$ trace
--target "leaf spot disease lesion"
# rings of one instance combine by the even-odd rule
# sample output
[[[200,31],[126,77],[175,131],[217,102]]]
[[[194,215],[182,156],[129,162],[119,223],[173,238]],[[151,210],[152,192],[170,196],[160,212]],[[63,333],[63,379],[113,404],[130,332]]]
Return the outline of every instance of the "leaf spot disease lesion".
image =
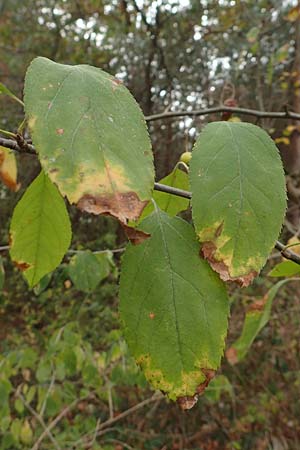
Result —
[[[122,81],[116,78],[113,78],[112,81],[113,91],[121,85],[123,85]]]
[[[197,403],[199,395],[202,395],[210,382],[215,375],[215,370],[202,368],[203,369],[200,369],[202,373],[205,377],[205,380],[197,386],[195,394],[192,396],[188,396],[178,397],[177,402],[181,408],[181,409],[185,410],[189,410],[190,409]]]
[[[149,313],[149,317],[152,321],[154,319],[156,315],[154,314],[156,313],[151,312]]]
[[[56,134],[59,135],[63,135],[64,133],[64,129],[63,128],[60,128],[56,129]]]
[[[222,247],[232,238],[224,235],[224,220],[216,223],[210,227],[202,230],[199,234],[199,238],[201,242],[201,254],[209,263],[213,270],[217,272],[223,281],[231,281],[236,282],[243,287],[248,286],[258,274],[257,270],[251,269],[251,265],[255,266],[257,262],[254,258],[248,260],[247,265],[246,273],[239,276],[232,276],[231,272],[231,268],[233,256],[233,252],[227,255],[222,251]]]
[[[32,267],[32,265],[26,262],[22,261],[13,261],[14,265],[21,271],[23,272],[27,270]]]

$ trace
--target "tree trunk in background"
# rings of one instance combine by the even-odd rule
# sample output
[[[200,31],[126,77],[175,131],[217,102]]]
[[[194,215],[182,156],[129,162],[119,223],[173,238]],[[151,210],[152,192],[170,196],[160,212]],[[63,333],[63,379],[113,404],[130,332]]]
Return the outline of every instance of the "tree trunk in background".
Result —
[[[295,34],[295,58],[292,70],[291,82],[292,84],[292,110],[297,113],[300,113],[300,88],[299,90],[300,82],[300,14],[296,20],[295,27],[296,27]],[[297,128],[291,135],[290,140],[290,147],[287,151],[285,155],[285,162],[286,168],[290,174],[300,174],[300,133]],[[294,121],[292,125],[299,126],[299,121]],[[300,0],[298,0],[298,7],[300,10]]]
[[[291,226],[290,231],[294,230],[294,234],[298,234],[300,230],[300,191],[299,187],[300,177],[300,138],[299,121],[292,121],[292,125],[297,127],[292,133],[290,137],[290,144],[282,153],[285,168],[289,175],[290,175],[287,180],[287,188],[289,201],[288,204],[287,221]],[[295,24],[295,57],[291,75],[292,110],[297,113],[300,113],[300,30],[300,16],[299,14]],[[300,11],[300,0],[298,0],[298,8]]]

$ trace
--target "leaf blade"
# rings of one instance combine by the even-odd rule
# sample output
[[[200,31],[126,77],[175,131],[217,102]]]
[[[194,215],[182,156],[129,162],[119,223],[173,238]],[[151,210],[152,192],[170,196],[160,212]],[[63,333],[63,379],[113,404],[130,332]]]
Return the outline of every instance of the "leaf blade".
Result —
[[[277,238],[280,231],[286,207],[286,195],[283,169],[276,146],[265,132],[252,124],[240,123],[216,122],[208,125],[200,135],[193,150],[190,166],[190,180],[192,192],[192,210],[195,227],[201,243],[204,256],[225,281],[237,281],[243,286],[247,286],[261,269]]]
[[[95,214],[106,213],[116,217],[125,224],[127,219],[136,220],[150,199],[154,181],[153,159],[150,142],[144,118],[137,104],[127,89],[113,77],[101,70],[87,65],[71,66],[54,63],[46,58],[38,57],[30,65],[25,78],[25,109],[34,142],[40,157],[42,166],[59,188],[62,194],[81,209]]]
[[[4,147],[0,146],[0,178],[5,185],[10,189],[15,192],[19,189],[20,185],[17,181],[17,166],[16,159],[14,153],[10,150]]]
[[[12,259],[15,263],[22,271],[30,287],[35,286],[42,277],[56,268],[61,261],[70,244],[71,238],[71,227],[64,201],[56,187],[49,179],[42,170],[39,175],[28,188],[15,208],[10,227],[10,254]]]
[[[77,289],[88,293],[92,292],[97,287],[99,283],[109,275],[110,271],[110,265],[109,260],[107,255],[103,254],[97,255],[94,254],[89,250],[79,252],[72,257],[69,263],[68,268],[68,272],[72,281]]]
[[[219,365],[224,345],[229,305],[224,285],[203,259],[199,258],[199,247],[192,226],[179,218],[172,218],[158,209],[143,221],[142,229],[152,234],[148,240],[136,247],[129,245],[123,257],[120,284],[120,315],[125,327],[124,331],[129,347],[137,361],[142,367],[148,380],[156,388],[166,392],[171,399],[183,399],[182,407],[191,407],[195,403],[194,395],[205,388]]]

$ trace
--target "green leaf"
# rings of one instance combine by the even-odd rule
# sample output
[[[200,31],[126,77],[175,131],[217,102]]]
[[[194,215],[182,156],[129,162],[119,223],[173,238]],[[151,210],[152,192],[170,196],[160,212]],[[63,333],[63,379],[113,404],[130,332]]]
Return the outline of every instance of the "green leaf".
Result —
[[[179,218],[172,218],[158,209],[141,223],[142,230],[151,233],[151,237],[138,246],[129,245],[122,260],[122,270],[120,284],[120,314],[129,348],[153,387],[167,393],[172,400],[178,399],[183,408],[190,408],[195,404],[197,392],[202,392],[219,366],[224,346],[224,340],[227,330],[227,320],[229,304],[224,285],[207,263],[199,257],[199,246],[192,226]]]
[[[193,150],[190,166],[190,182],[192,193],[192,210],[195,227],[201,243],[203,255],[220,275],[223,280],[237,281],[243,286],[247,286],[258,273],[275,243],[281,229],[286,207],[286,197],[284,173],[278,151],[274,143],[262,129],[249,123],[224,122],[210,123],[200,135]]]
[[[129,92],[121,82],[100,69],[86,65],[70,66],[55,63],[46,58],[39,57],[34,59],[27,71],[25,82],[25,109],[34,143],[37,149],[42,166],[51,179],[57,184],[62,194],[81,209],[95,214],[106,213],[116,217],[125,224],[127,219],[136,220],[150,199],[154,181],[153,159],[150,142],[144,118],[139,107]]]
[[[76,374],[77,362],[76,354],[75,353],[72,349],[72,348],[67,347],[60,353],[59,358],[64,364],[66,371],[67,376],[72,376]]]
[[[9,380],[7,379],[0,379],[0,403],[1,407],[5,405],[4,404],[8,402],[9,395],[13,388]]]
[[[93,291],[101,281],[109,275],[110,271],[110,263],[108,259],[106,254],[102,254],[94,255],[91,251],[87,250],[78,253],[71,258],[68,268],[68,272],[71,279],[77,289],[88,293]]]
[[[166,212],[171,216],[176,216],[178,213],[187,209],[189,205],[189,200],[185,198],[165,193],[164,192],[154,191],[153,194],[153,199],[160,209]],[[189,184],[188,175],[177,167],[168,175],[159,181],[159,183],[184,190],[189,190]],[[140,220],[144,219],[147,216],[153,211],[154,207],[151,201],[146,207],[143,212]]]
[[[41,383],[43,383],[47,381],[51,378],[52,374],[52,369],[51,362],[45,358],[44,358],[42,359],[41,359],[36,372],[36,376],[37,380]]]
[[[30,445],[32,443],[33,437],[33,432],[30,425],[29,421],[26,419],[25,419],[22,426],[20,430],[20,439],[22,443],[26,445]]]
[[[275,266],[268,275],[272,277],[286,277],[293,276],[299,274],[300,274],[300,265],[292,261],[283,261]]]
[[[19,398],[17,398],[14,403],[14,407],[16,411],[20,414],[22,414],[24,410],[24,405],[21,399]]]
[[[60,263],[70,244],[71,238],[71,229],[70,222],[64,201],[56,187],[42,171],[38,177],[34,180],[18,203],[14,211],[10,228],[10,238],[11,242],[10,253],[12,259],[15,263],[22,271],[30,287],[36,285],[42,277],[56,268]]]
[[[3,94],[8,96],[12,98],[12,99],[16,101],[23,106],[24,106],[23,102],[16,96],[2,83],[0,83],[0,95]]]
[[[296,279],[281,280],[273,286],[265,296],[263,299],[255,301],[250,307],[246,315],[241,335],[226,352],[227,359],[231,364],[235,364],[244,358],[256,337],[269,320],[273,301],[279,289],[288,282],[298,280]]]
[[[254,44],[257,40],[259,35],[260,29],[258,27],[254,27],[249,30],[249,31],[246,35],[247,40],[250,44]]]

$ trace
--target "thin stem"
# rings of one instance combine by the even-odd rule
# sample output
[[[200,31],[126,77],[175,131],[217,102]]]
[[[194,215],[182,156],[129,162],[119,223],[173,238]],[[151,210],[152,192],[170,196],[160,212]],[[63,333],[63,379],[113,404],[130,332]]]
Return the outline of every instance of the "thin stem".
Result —
[[[220,113],[227,112],[235,113],[237,114],[253,116],[257,118],[266,118],[289,119],[300,120],[300,114],[295,113],[288,110],[281,112],[263,111],[251,109],[220,106],[205,109],[188,111],[169,111],[148,116],[144,117],[148,122],[163,119],[182,117],[190,116],[191,117],[201,116]]]
[[[0,129],[0,133],[1,133],[13,138],[16,138],[16,134],[2,129]]]

